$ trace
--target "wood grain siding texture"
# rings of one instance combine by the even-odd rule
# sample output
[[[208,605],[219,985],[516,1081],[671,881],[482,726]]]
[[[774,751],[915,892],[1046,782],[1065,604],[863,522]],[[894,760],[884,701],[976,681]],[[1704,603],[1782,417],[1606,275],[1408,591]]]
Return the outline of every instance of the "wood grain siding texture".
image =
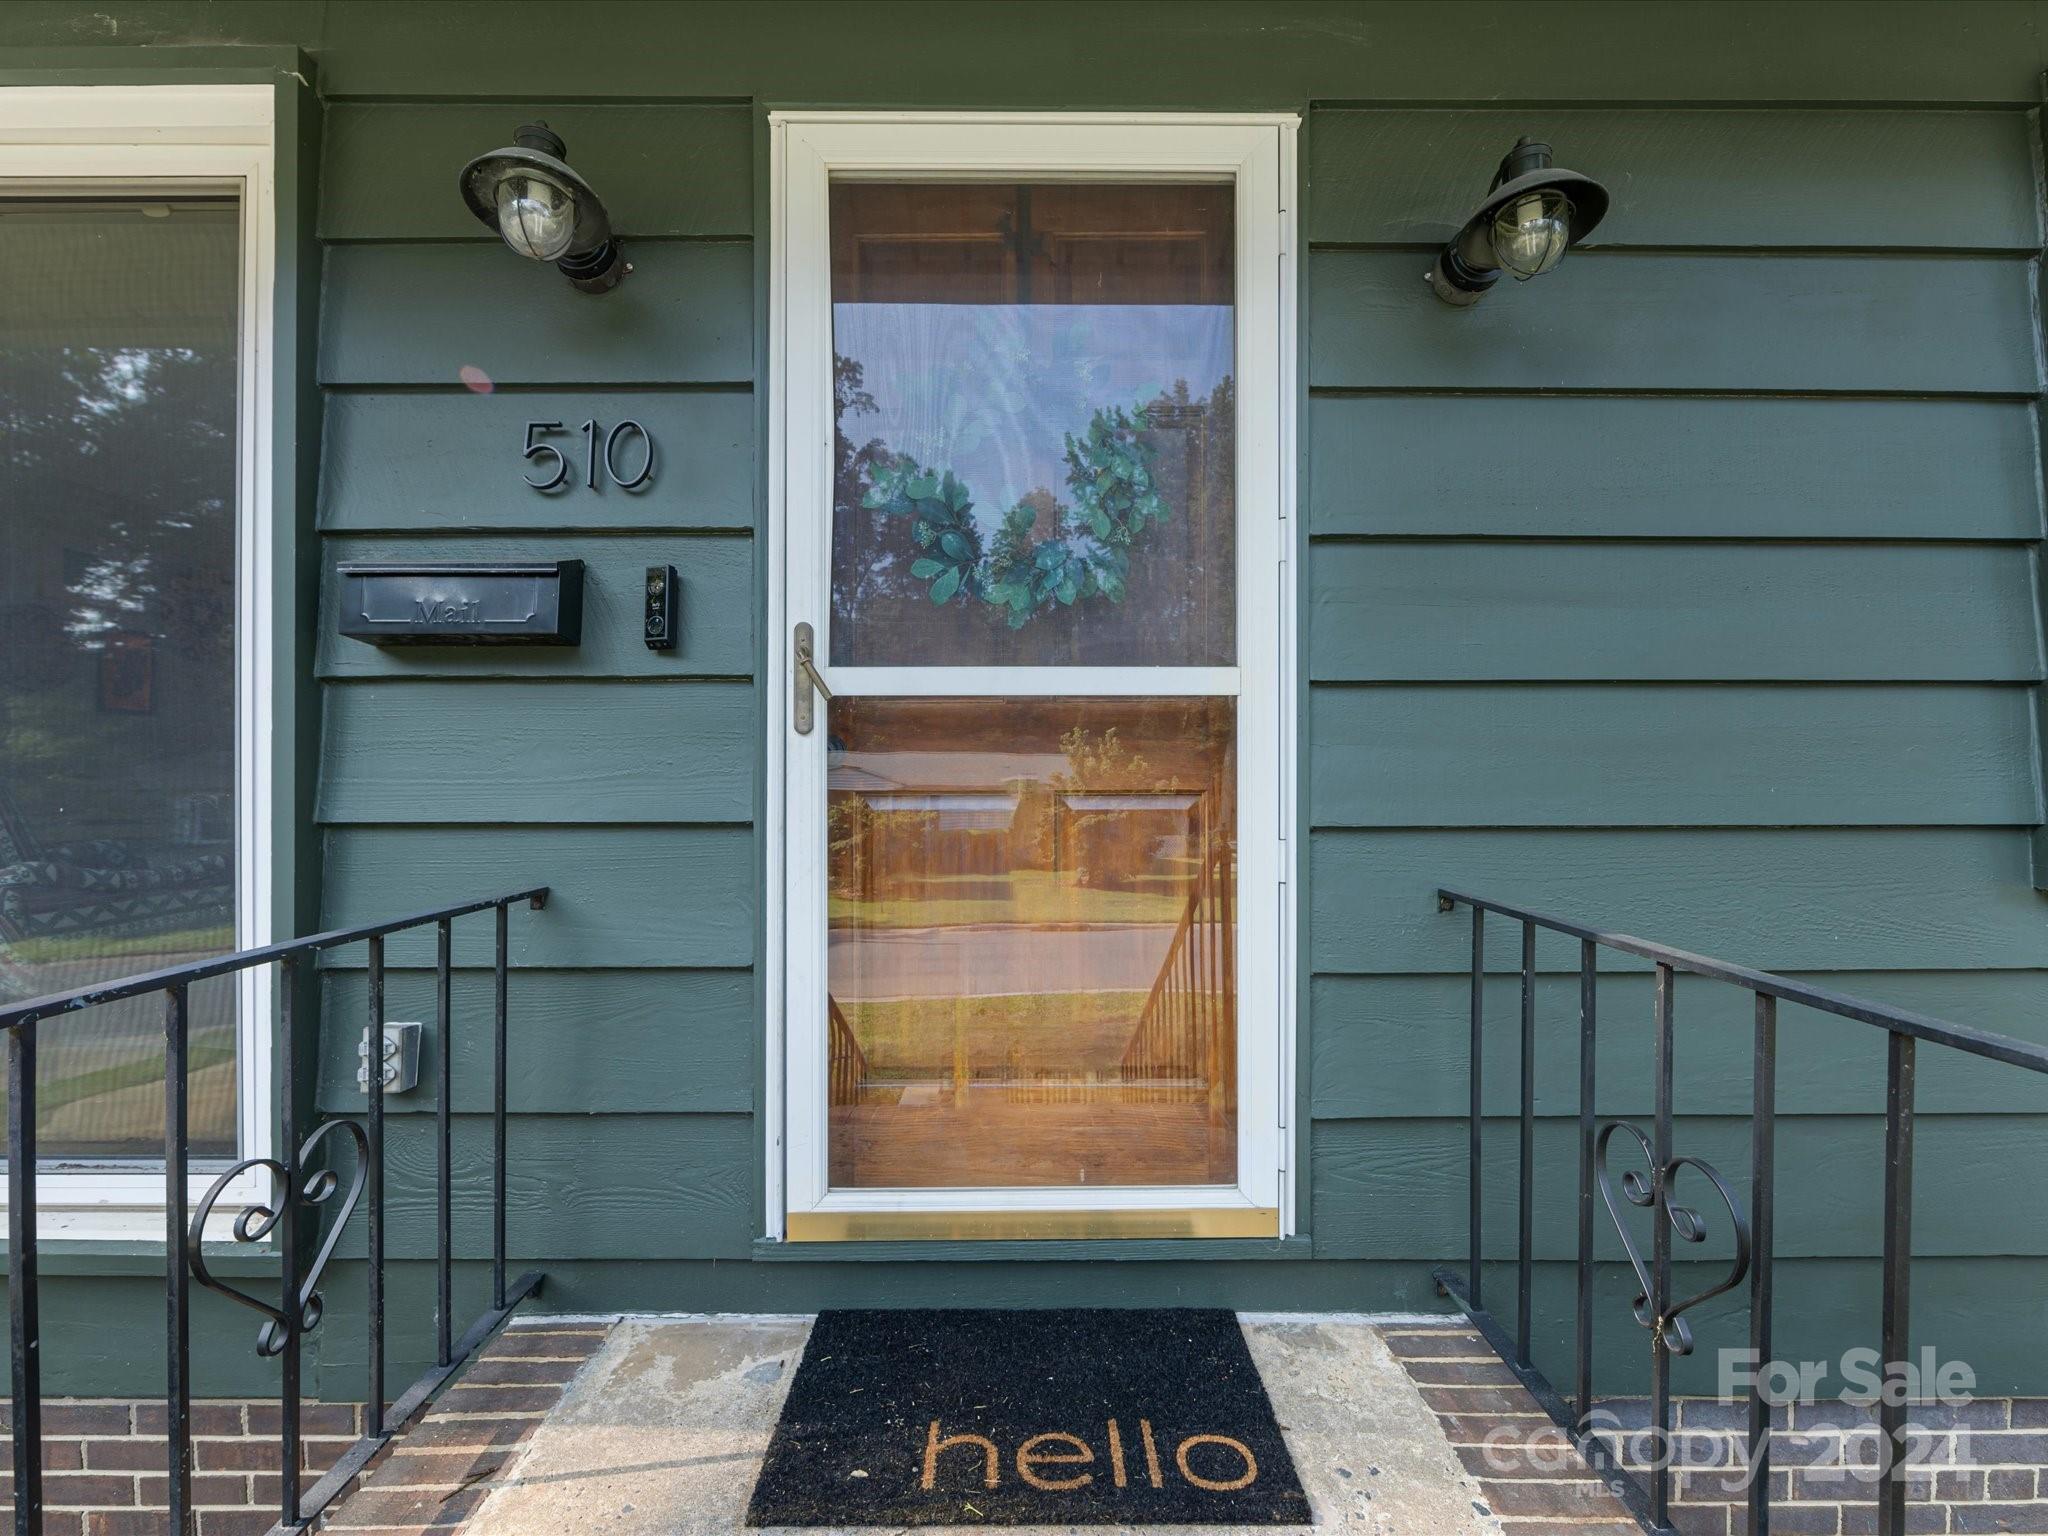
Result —
[[[325,726],[330,741],[316,813],[323,823],[636,824],[750,823],[754,814],[751,777],[734,770],[755,752],[761,735],[756,692],[751,682],[653,686],[631,682],[582,683],[389,680],[328,688]]]
[[[1308,731],[1311,822],[1316,827],[1541,826],[2023,826],[2042,819],[2032,760],[2033,714],[2026,689],[1987,685],[1727,686],[1498,684],[1393,685],[1315,689]]]
[[[1462,1119],[1317,1121],[1313,1132],[1312,1181],[1321,1214],[1315,1239],[1318,1257],[1400,1257],[1422,1260],[1461,1257],[1466,1248],[1467,1126]],[[1776,1252],[1784,1260],[1868,1257],[1881,1249],[1883,1116],[1850,1119],[1781,1114],[1778,1126]],[[1916,1201],[1913,1235],[1915,1258],[2048,1254],[2048,1181],[2006,1179],[1998,1203],[1928,1197]],[[1924,1116],[1916,1128],[1915,1179],[1927,1191],[1960,1190],[1982,1180],[1985,1168],[2017,1167],[2039,1158],[2040,1115]],[[1539,1119],[1536,1126],[1535,1249],[1542,1260],[1567,1260],[1576,1254],[1576,1116]],[[1677,1123],[1674,1145],[1713,1164],[1737,1189],[1748,1189],[1748,1117],[1686,1117]],[[1485,1224],[1509,1257],[1516,1220],[1516,1121],[1505,1117],[1485,1125],[1489,1163],[1503,1172],[1486,1186]],[[1725,1215],[1715,1202],[1706,1211],[1710,1242],[1682,1256],[1690,1261],[1726,1252]],[[1596,1253],[1612,1261],[1623,1257],[1605,1216],[1596,1223]],[[1930,1303],[1925,1326],[1931,1336],[1944,1332],[1943,1313]],[[1703,1179],[1692,1188],[1705,1201],[1714,1201]],[[1615,1329],[1628,1325],[1624,1313],[1607,1315]]]
[[[508,976],[508,1110],[515,1115],[746,1113],[753,1109],[756,1024],[753,975],[749,970],[598,971],[518,968]],[[488,969],[454,972],[454,1107],[459,1114],[487,1113],[491,1107],[492,975]],[[362,1107],[353,1037],[341,1027],[323,1037],[318,1102],[329,1113],[359,1113]],[[434,1016],[432,969],[389,969],[386,980],[386,1009],[392,1019],[431,1020]],[[327,1018],[342,1025],[366,1017],[366,978],[361,971],[330,971],[323,976],[323,1005]],[[431,1090],[386,1097],[388,1115],[431,1114]],[[422,1080],[432,1081],[437,1044],[430,1039],[423,1043]]]
[[[745,239],[752,233],[752,119],[746,105],[619,104],[549,103],[537,113],[566,141],[571,165],[602,193],[621,237]],[[324,133],[320,233],[325,241],[462,240],[495,244],[495,236],[470,214],[455,191],[456,171],[474,156],[511,141],[514,128],[534,114],[519,105],[460,102],[338,102],[329,107]]]
[[[751,827],[600,827],[521,824],[510,826],[378,826],[329,829],[326,840],[326,919],[331,927],[366,923],[394,912],[454,902],[486,892],[547,883],[552,890],[546,914],[512,924],[510,954],[513,965],[579,969],[736,967],[753,964],[760,875]],[[455,924],[455,962],[472,967],[490,964],[491,925],[473,921]],[[432,964],[432,931],[394,936],[386,946],[392,965]],[[358,967],[364,963],[360,950],[336,951],[336,966]]]
[[[1923,255],[1576,252],[1534,287],[1511,286],[1472,308],[1425,307],[1428,252],[1358,249],[1313,251],[1309,263],[1312,386],[1332,389],[1561,390],[1927,394],[2031,397],[2037,390],[2030,263],[2020,256]]]
[[[547,269],[512,257],[499,245],[467,242],[335,245],[326,254],[320,352],[321,382],[331,386],[437,385],[462,389],[466,376],[493,385],[746,384],[752,377],[753,255],[748,242],[637,241],[629,248],[634,276],[601,298],[581,293]]]
[[[1310,186],[1306,238],[1318,245],[1437,244],[1465,217],[1503,151],[1523,134],[1552,142],[1559,163],[1602,177],[1614,197],[1609,214],[1586,248],[1643,247],[1737,249],[1891,250],[1904,242],[1923,249],[2032,253],[2041,244],[2041,213],[2032,168],[2031,127],[2024,112],[1812,109],[1473,109],[1319,111],[1306,149]]]
[[[1316,977],[1310,996],[1317,1021],[1312,1068],[1314,1115],[1320,1119],[1463,1117],[1467,1112],[1468,976],[1447,975]],[[1813,1116],[1882,1114],[1886,1068],[1882,1039],[1866,1026],[1782,1003],[1777,1100],[1782,1113]],[[2038,1004],[2048,977],[2039,971],[1869,971],[1803,972],[1801,979],[1971,1025],[2048,1042],[2048,1018]],[[1677,1005],[1685,1070],[1674,1083],[1677,1113],[1737,1117],[1749,1112],[1754,1010],[1750,996],[1732,987],[1681,979]],[[1598,1103],[1602,1114],[1640,1115],[1652,1111],[1652,979],[1647,971],[1604,972],[1599,993]],[[2048,1079],[1946,1052],[1923,1052],[1916,1104],[1927,1115],[2048,1113]],[[1578,1102],[1578,974],[1554,970],[1538,976],[1537,990],[1536,1108],[1544,1116],[1576,1114]],[[1519,934],[1504,921],[1488,933],[1501,965],[1487,979],[1485,1107],[1490,1117],[1518,1114],[1519,976],[1506,969],[1518,963]]]
[[[521,1115],[508,1125],[508,1142],[516,1151],[508,1172],[508,1249],[527,1260],[745,1258],[756,1224],[750,1208],[754,1130],[747,1114],[587,1114]],[[387,1252],[395,1259],[429,1258],[435,1253],[436,1146],[432,1117],[408,1116],[387,1121]],[[491,1118],[462,1114],[453,1124],[454,1238],[458,1254],[489,1255],[491,1234]],[[364,1254],[362,1223],[349,1227],[337,1253],[353,1259]]]
[[[1309,404],[1314,473],[1307,511],[1316,536],[1671,538],[1685,540],[2036,540],[2042,532],[2041,485],[2032,403],[1967,399],[1732,396],[1653,396],[1319,394]]]
[[[2031,550],[2010,543],[1732,543],[1474,539],[1457,541],[1325,541],[1314,545],[1304,596],[1309,618],[1309,676],[1316,681],[1972,682],[2032,683],[2043,673]]]
[[[1435,913],[1434,887],[1451,884],[2008,1032],[2048,1039],[2048,934],[2027,851],[2042,811],[2035,696],[2044,672],[2037,564],[2043,521],[2032,266],[2042,240],[2033,122],[2024,111],[1652,110],[1320,110],[1308,136],[1309,564],[1306,586],[1310,1202],[1318,1258],[1453,1260],[1463,1255],[1470,916]],[[1781,1297],[1840,1261],[1877,1253],[1884,1061],[1879,1032],[1789,1008],[1781,1023],[1779,1152]],[[1616,202],[1596,241],[1550,276],[1455,313],[1430,301],[1420,271],[1500,152],[1519,132],[1551,137],[1562,161],[1608,179]],[[2048,1082],[1924,1052],[1922,1188],[1963,1188],[1989,1162],[2038,1165],[2048,1143]],[[1751,1009],[1747,993],[1681,978],[1677,995],[1679,1148],[1746,1178]],[[1544,938],[1537,953],[1537,1257],[1569,1260],[1575,1239],[1577,944]],[[1485,1076],[1488,1244],[1505,1258],[1514,1240],[1519,932],[1491,923]],[[1603,956],[1599,1114],[1642,1119],[1651,1111],[1650,979],[1639,963]],[[1919,1203],[1921,1262],[2038,1250],[2043,1210],[2012,1222],[1974,1202]],[[1983,1327],[1985,1303],[1948,1286],[1938,1330],[1946,1341]],[[1902,195],[1945,212],[1911,233],[1883,210]],[[1568,1285],[1537,1306],[1569,1338]],[[1869,1327],[1835,1305],[1793,1326]],[[1896,146],[1862,162],[1848,144]]]
[[[1440,885],[1482,893],[1768,970],[2041,969],[2048,959],[2024,830],[2001,828],[1844,828],[1474,829],[1323,830],[1312,838],[1308,870],[1312,968],[1319,974],[1455,974],[1469,968],[1469,919],[1439,914],[1433,895]],[[1552,935],[1537,946],[1543,968],[1576,969],[1578,943]],[[1504,949],[1497,964],[1515,963]]]
[[[435,534],[454,532],[550,533],[564,527],[661,532],[751,530],[755,521],[754,466],[755,399],[749,388],[680,392],[579,390],[567,391],[344,393],[329,395],[325,409],[320,526],[331,532]],[[547,463],[532,467],[519,457],[528,421],[560,422],[565,432],[542,439],[570,451],[581,450],[580,424],[594,417],[608,430],[626,420],[638,421],[654,439],[655,473],[645,489],[628,493],[602,480],[595,494],[580,483],[549,495],[532,492],[526,478],[546,479]],[[640,470],[643,447],[628,436],[620,444],[619,464],[629,478]],[[480,448],[502,449],[479,464]]]
[[[320,373],[327,390],[319,521],[326,542],[318,664],[324,686],[324,744],[315,812],[326,836],[326,917],[336,922],[514,884],[551,884],[546,912],[513,914],[509,987],[510,1249],[523,1261],[611,1266],[743,1258],[756,1230],[759,851],[755,768],[759,751],[754,212],[754,114],[745,104],[422,101],[333,103],[325,146],[321,234],[328,243]],[[343,561],[484,561],[575,558],[585,563],[584,639],[578,647],[372,647],[337,637],[335,565]],[[454,170],[534,116],[548,120],[607,201],[635,272],[612,294],[579,294],[550,269],[510,257],[459,203]],[[492,991],[488,920],[456,925],[452,1044],[457,1252],[488,1252]],[[430,938],[390,942],[386,1016],[428,1021],[422,1088],[389,1100],[390,1251],[401,1260],[433,1253],[433,1074],[438,1060]],[[529,420],[564,424],[554,442],[576,454],[585,419],[641,422],[654,442],[654,477],[644,490],[532,490],[520,452]],[[331,1113],[358,1109],[354,1051],[368,999],[358,948],[327,957],[318,1104]],[[681,575],[679,648],[651,653],[640,639],[645,567],[673,563]]]

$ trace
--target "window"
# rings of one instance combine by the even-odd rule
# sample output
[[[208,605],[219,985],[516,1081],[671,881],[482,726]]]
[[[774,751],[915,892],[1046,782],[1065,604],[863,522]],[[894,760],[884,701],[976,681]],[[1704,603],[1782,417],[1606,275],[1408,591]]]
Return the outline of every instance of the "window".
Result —
[[[0,90],[0,546],[0,886],[0,995],[15,1001],[266,941],[268,795],[261,703],[268,682],[266,445],[271,210],[269,89],[105,88]],[[163,1121],[162,998],[141,998],[46,1024],[39,1041],[41,1200],[59,1230],[98,1236],[64,1211],[160,1204]],[[268,1113],[266,1002],[256,979],[216,978],[191,991],[190,1135],[195,1178],[264,1148]]]

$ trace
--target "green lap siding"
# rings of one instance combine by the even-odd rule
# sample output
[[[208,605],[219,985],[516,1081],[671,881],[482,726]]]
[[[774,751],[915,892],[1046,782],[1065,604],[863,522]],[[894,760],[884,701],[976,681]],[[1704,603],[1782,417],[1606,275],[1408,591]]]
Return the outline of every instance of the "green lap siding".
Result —
[[[622,1115],[745,1114],[753,1108],[757,1023],[753,976],[749,969],[648,970],[552,970],[521,967],[508,977],[508,1111],[519,1115],[588,1114],[593,1106]],[[454,1110],[462,1114],[488,1113],[492,1106],[491,1044],[494,988],[489,970],[456,970],[452,978]],[[365,973],[331,971],[324,976],[323,1010],[331,1025],[322,1040],[318,1103],[326,1113],[361,1113],[355,1046],[368,1004]],[[427,1022],[434,1019],[434,971],[392,968],[386,972],[386,1013],[391,1019]],[[431,1113],[439,1046],[431,1030],[422,1043],[422,1086],[386,1100],[393,1115]]]
[[[590,1289],[551,1280],[546,1304],[599,1309],[640,1271],[669,1269],[664,1308],[698,1305],[679,1263],[744,1261],[760,1231],[761,912],[759,626],[766,595],[755,537],[762,485],[755,232],[756,117],[748,101],[494,102],[365,99],[332,105],[321,235],[328,241],[321,361],[328,433],[319,515],[329,554],[318,655],[326,706],[317,809],[327,841],[326,918],[336,922],[502,886],[549,883],[548,909],[511,914],[508,995],[508,1244],[516,1267],[587,1267]],[[577,647],[368,647],[336,635],[333,563],[538,557],[584,562],[584,639]],[[577,293],[551,271],[511,259],[453,196],[453,169],[533,116],[546,119],[611,207],[634,272],[603,298]],[[404,1277],[434,1255],[436,1028],[431,942],[402,936],[389,943],[385,1016],[426,1022],[421,1087],[389,1100],[389,1248]],[[490,923],[474,919],[456,927],[453,981],[454,1245],[465,1258],[489,1253],[492,1101]],[[368,1005],[362,955],[339,952],[324,972],[319,1102],[326,1113],[360,1112],[354,1053]],[[633,475],[652,441],[653,475],[643,488],[530,488],[549,468],[521,458],[530,421],[561,428],[542,438],[578,457],[585,420],[644,427],[619,443],[619,468]],[[645,568],[669,563],[680,575],[680,644],[655,653],[640,638]],[[336,1336],[322,1368],[343,1379],[360,1365],[360,1338]],[[364,1239],[354,1232],[336,1262],[359,1275]]]
[[[2029,847],[2042,818],[2037,7],[1972,4],[1726,8],[1138,1],[1110,28],[1084,6],[591,6],[535,46],[528,11],[481,4],[208,6],[103,2],[0,11],[0,48],[61,44],[70,71],[103,33],[128,72],[220,68],[221,44],[297,42],[318,65],[318,318],[304,361],[321,432],[299,635],[320,728],[292,786],[323,853],[317,918],[335,925],[546,882],[549,908],[509,914],[511,1263],[549,1270],[542,1306],[584,1311],[1153,1301],[1352,1311],[1442,1308],[1428,1271],[1464,1259],[1469,915],[1437,912],[1436,887],[1454,885],[1982,1026],[2048,1041],[2048,917]],[[765,1245],[768,946],[764,663],[768,634],[768,109],[811,107],[1300,111],[1299,678],[1297,1236],[1285,1244]],[[1915,1338],[1977,1365],[1987,1386],[2048,1390],[2042,1337],[2048,1083],[1924,1050]],[[1875,1342],[1883,1052],[1877,1032],[1788,1009],[1781,1024],[1778,1330],[1794,1354]],[[371,647],[338,636],[339,562],[581,559],[585,634],[579,647]],[[1454,311],[1422,281],[1434,253],[1522,132],[1613,188],[1611,215],[1556,272]],[[609,203],[634,273],[602,298],[509,255],[459,205],[457,169],[539,116]],[[1543,941],[1536,987],[1538,1358],[1569,1347],[1578,1078],[1576,943]],[[428,1023],[422,1086],[389,1101],[394,1377],[431,1348],[434,1008],[432,935],[391,940],[385,1016]],[[452,1058],[459,1305],[480,1304],[489,1226],[491,922],[456,924]],[[1682,978],[1677,989],[1678,1146],[1746,1180],[1751,1015],[1744,996]],[[161,1336],[159,1281],[137,1272],[46,1281],[52,1376],[76,1391],[142,1389]],[[1504,1304],[1514,1228],[1519,934],[1490,925],[1484,1091],[1490,1300]],[[558,422],[572,451],[587,420],[643,423],[657,457],[646,489],[530,489],[527,423]],[[1647,968],[1613,956],[1600,979],[1599,1113],[1642,1120],[1652,1107]],[[316,1108],[351,1115],[368,980],[360,947],[323,958]],[[312,1380],[340,1396],[362,1371],[360,1216],[338,1259]],[[1620,1391],[1644,1357],[1603,1215],[1599,1356]],[[262,1388],[240,1318],[205,1302],[199,1319],[219,1390]],[[644,568],[673,563],[682,578],[682,645],[653,653],[639,639]],[[1704,1356],[1745,1336],[1739,1295],[1696,1313]]]
[[[463,389],[465,378],[492,386],[631,383],[728,384],[751,378],[751,254],[747,243],[640,242],[630,246],[636,278],[598,304],[559,280],[537,283],[533,269],[514,263],[500,246],[479,242],[334,246],[327,253],[320,360],[322,382],[331,385],[437,385]]]
[[[566,143],[578,172],[604,192],[617,234],[629,238],[748,238],[752,233],[752,117],[745,104],[624,104],[545,102],[537,110]],[[328,115],[320,232],[327,241],[455,240],[491,245],[494,239],[452,192],[452,168],[509,137],[508,108],[498,103],[350,101],[333,104]]]
[[[2022,112],[1657,110],[1319,111],[1309,124],[1307,677],[1309,1199],[1318,1257],[1465,1261],[1471,918],[1436,913],[1433,888],[1452,885],[2044,1041],[2044,923],[2027,844],[2042,814],[2037,747],[2041,498],[2033,283],[2041,234],[2032,119]],[[1780,1024],[1776,1320],[1783,1348],[1815,1357],[1873,1341],[1882,1184],[1883,1041],[1877,1031],[1787,1007]],[[1990,1196],[1986,1169],[2039,1167],[2048,1149],[2048,1082],[1922,1050],[1914,1336],[2011,1383],[2042,1379],[2045,1361],[1994,1344],[2005,1307],[1970,1275],[1999,1267],[2037,1297],[2041,1213]],[[1552,136],[1566,164],[1630,168],[1594,245],[1529,289],[1508,284],[1462,314],[1414,298],[1433,237],[1456,216],[1453,167],[1481,165],[1519,131]],[[1537,947],[1534,1174],[1538,1360],[1562,1380],[1569,1367],[1579,1112],[1578,944],[1545,938]],[[1745,994],[1680,977],[1676,996],[1677,1144],[1748,1190],[1753,1011]],[[1487,925],[1484,1222],[1491,1301],[1511,1308],[1516,1224],[1520,932]],[[1654,1107],[1650,976],[1639,962],[1606,956],[1598,993],[1597,1116],[1648,1122]],[[1597,1352],[1609,1381],[1643,1375],[1612,1231],[1601,1215]],[[1877,209],[1913,186],[1946,211],[1910,237]],[[1695,1321],[1710,1350],[1743,1340],[1740,1293]],[[1721,1235],[1727,1220],[1703,1182],[1689,1191]],[[1712,1391],[1711,1367],[1690,1361],[1680,1385]],[[1864,162],[1849,144],[1897,146]]]
[[[382,680],[334,687],[328,691],[326,728],[333,743],[318,808],[328,823],[748,823],[752,814],[752,785],[731,768],[755,751],[761,738],[754,689],[746,683],[697,683],[663,688],[634,682],[582,683]],[[508,752],[508,721],[517,723],[517,746]]]
[[[2032,760],[2033,710],[2025,688],[1976,686],[1393,684],[1315,689],[1310,717],[1309,812],[1315,827],[1440,826],[1660,826],[2015,825],[2039,819]]]
[[[1622,108],[1589,110],[1536,107],[1332,112],[1319,114],[1305,152],[1314,196],[1308,206],[1307,237],[1321,246],[1426,243],[1469,211],[1474,167],[1487,167],[1521,134],[1549,140],[1567,165],[1623,168],[1612,219],[1595,232],[1588,247],[1888,250],[1900,245],[2032,253],[2040,244],[2040,206],[2033,179],[2031,127],[2023,113],[2008,111]],[[1901,211],[1909,206],[1913,239],[1903,243]]]
[[[1307,417],[1315,470],[1306,511],[1317,535],[1732,540],[2034,540],[2040,529],[2040,479],[2032,403],[1970,399],[1664,395],[1583,397],[1518,393],[1447,395],[1323,393],[1311,400]],[[1552,468],[1532,475],[1532,461]]]
[[[1308,573],[1309,675],[1317,681],[1685,681],[2034,682],[2042,672],[2031,551],[2017,544],[1712,543],[1476,540],[1316,544]]]
[[[546,884],[552,889],[544,914],[514,913],[509,944],[512,964],[580,968],[740,967],[753,962],[760,879],[757,853],[750,827],[565,826],[524,823],[507,827],[387,825],[330,829],[327,839],[327,919],[333,927],[372,922],[393,912],[394,899],[409,910],[452,904],[480,894]],[[454,957],[457,965],[488,965],[492,946],[489,917],[472,917],[455,925]],[[433,953],[429,930],[393,935],[385,948],[391,964],[412,964]],[[360,964],[360,950],[348,950],[337,963]]]
[[[662,531],[752,529],[754,522],[754,399],[749,388],[734,387],[687,393],[600,390],[492,392],[341,392],[327,397],[322,527],[336,533],[435,533],[551,530],[561,525],[572,492],[531,496],[522,482],[548,479],[546,461],[531,468],[517,458],[528,421],[554,422],[567,430],[539,440],[580,447],[580,422],[594,418],[609,427],[635,420],[657,441],[656,480],[632,493],[603,482],[594,510],[579,506],[573,522],[580,527]],[[479,484],[472,452],[478,440],[515,446],[496,460],[492,478]],[[629,436],[619,444],[618,465],[629,479],[640,471],[643,448]]]
[[[1318,387],[1553,390],[1850,391],[1993,395],[2028,394],[2035,388],[2030,263],[2019,256],[1581,252],[1515,305],[1506,294],[1453,315],[1436,314],[1412,302],[1420,273],[1413,251],[1316,251],[1310,257],[1311,382]]]

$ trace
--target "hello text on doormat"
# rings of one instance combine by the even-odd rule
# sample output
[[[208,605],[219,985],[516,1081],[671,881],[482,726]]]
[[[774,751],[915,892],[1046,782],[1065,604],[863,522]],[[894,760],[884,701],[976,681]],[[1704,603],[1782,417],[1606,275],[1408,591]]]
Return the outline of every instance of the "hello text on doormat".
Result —
[[[1236,1318],[1227,1310],[1083,1310],[846,1310],[821,1313],[791,1387],[749,1506],[748,1525],[1307,1524],[1312,1515]]]

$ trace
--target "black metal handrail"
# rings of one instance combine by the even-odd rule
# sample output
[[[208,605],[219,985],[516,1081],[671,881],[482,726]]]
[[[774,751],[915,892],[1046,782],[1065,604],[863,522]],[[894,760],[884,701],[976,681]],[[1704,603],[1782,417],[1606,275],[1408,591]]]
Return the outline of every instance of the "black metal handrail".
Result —
[[[549,894],[542,886],[348,929],[336,930],[1,1006],[0,1027],[7,1035],[8,1274],[12,1353],[12,1435],[15,1536],[39,1536],[43,1529],[42,1405],[36,1195],[36,1045],[44,1022],[120,999],[165,993],[165,1151],[167,1278],[168,1531],[184,1536],[193,1532],[189,1304],[194,1281],[266,1316],[256,1341],[259,1355],[281,1358],[280,1513],[272,1534],[304,1530],[353,1481],[379,1449],[408,1426],[471,1355],[542,1282],[537,1271],[506,1280],[506,1136],[508,908],[522,901],[539,910]],[[437,928],[437,1361],[393,1403],[384,1396],[384,1111],[381,1075],[385,937],[431,924]],[[245,1158],[216,1178],[189,1215],[188,994],[194,982],[277,965],[278,1158]],[[455,1339],[452,1326],[451,966],[453,920],[487,910],[495,916],[492,1305]],[[311,1488],[301,1489],[300,1345],[323,1318],[322,1275],[365,1189],[367,1193],[368,1376],[365,1432]],[[365,1122],[331,1119],[298,1139],[293,1011],[301,957],[366,942],[371,1053]],[[251,1203],[233,1221],[235,1240],[255,1243],[277,1234],[282,1279],[276,1306],[228,1284],[209,1270],[203,1236],[212,1209],[236,1178],[255,1171],[269,1176],[271,1204]],[[326,1206],[342,1183],[332,1167],[306,1171],[321,1143],[339,1132],[355,1146],[350,1185],[311,1264],[301,1269],[297,1208]]]
[[[1646,1530],[1670,1534],[1671,1358],[1693,1348],[1686,1310],[1749,1279],[1750,1345],[1756,1364],[1748,1391],[1746,1533],[1767,1536],[1771,1519],[1770,1418],[1762,1366],[1772,1358],[1773,1187],[1777,1005],[1784,1001],[1884,1029],[1888,1041],[1880,1329],[1883,1384],[1878,1410],[1878,1536],[1906,1533],[1909,1280],[1916,1054],[1919,1041],[2048,1075],[2048,1048],[1460,891],[1441,889],[1439,911],[1465,906],[1473,913],[1470,992],[1468,1273],[1439,1268],[1435,1278]],[[1535,950],[1538,929],[1580,941],[1578,1246],[1573,1396],[1570,1405],[1532,1361]],[[1680,971],[1740,987],[1755,995],[1750,1210],[1711,1164],[1673,1151],[1673,992]],[[1515,1331],[1512,1337],[1481,1301],[1485,920],[1490,913],[1521,925],[1518,1239]],[[1652,1395],[1647,1484],[1629,1472],[1594,1431],[1592,1369],[1595,1192],[1607,1207],[1639,1286],[1634,1319],[1649,1332]],[[1597,953],[1605,948],[1654,963],[1655,1114],[1653,1136],[1625,1119],[1596,1124],[1594,1055],[1597,1017]],[[1671,1294],[1671,1237],[1702,1243],[1707,1230],[1697,1211],[1670,1198],[1675,1179],[1689,1167],[1725,1202],[1732,1225],[1734,1257],[1717,1284],[1686,1298]],[[1608,1142],[1620,1131],[1637,1144],[1649,1167],[1623,1175],[1618,1201],[1651,1212],[1652,1250],[1647,1263],[1627,1231],[1608,1168]]]

